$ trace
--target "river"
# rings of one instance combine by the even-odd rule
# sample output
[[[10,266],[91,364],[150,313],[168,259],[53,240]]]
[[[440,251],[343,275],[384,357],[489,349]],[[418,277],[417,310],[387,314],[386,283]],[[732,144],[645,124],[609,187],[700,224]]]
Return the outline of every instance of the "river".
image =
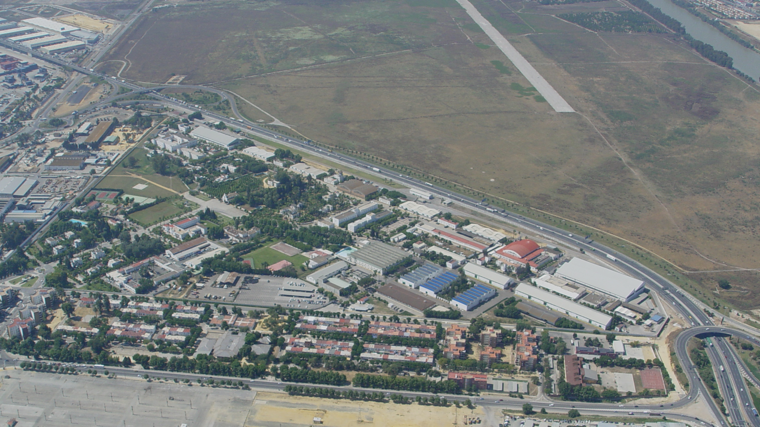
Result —
[[[734,41],[709,24],[703,21],[686,10],[673,4],[670,0],[646,0],[651,4],[660,9],[666,14],[679,21],[693,38],[711,45],[716,49],[726,52],[733,60],[733,67],[756,80],[760,80],[760,54],[744,47]]]

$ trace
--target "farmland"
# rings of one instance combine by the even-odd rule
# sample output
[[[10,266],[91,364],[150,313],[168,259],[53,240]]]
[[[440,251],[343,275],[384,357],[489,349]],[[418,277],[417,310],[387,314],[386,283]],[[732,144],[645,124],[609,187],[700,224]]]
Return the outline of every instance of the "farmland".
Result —
[[[106,59],[110,61],[131,61],[123,76],[162,84],[174,74],[188,75],[185,82],[209,84],[231,90],[313,139],[344,149],[372,154],[408,170],[416,170],[603,229],[642,245],[689,271],[756,267],[758,220],[758,143],[760,92],[705,60],[671,34],[592,32],[557,17],[561,14],[620,12],[628,10],[614,1],[543,6],[534,2],[475,0],[473,4],[558,91],[579,114],[554,114],[512,65],[453,1],[441,0],[380,2],[332,2],[329,7],[298,2],[197,4],[163,9],[147,16]],[[760,303],[760,293],[751,291],[757,273],[747,271],[729,274],[735,288],[720,295],[742,308]],[[694,275],[706,294],[714,290],[716,276]],[[614,23],[633,31],[639,23],[631,20]],[[204,33],[194,31],[203,21]]]

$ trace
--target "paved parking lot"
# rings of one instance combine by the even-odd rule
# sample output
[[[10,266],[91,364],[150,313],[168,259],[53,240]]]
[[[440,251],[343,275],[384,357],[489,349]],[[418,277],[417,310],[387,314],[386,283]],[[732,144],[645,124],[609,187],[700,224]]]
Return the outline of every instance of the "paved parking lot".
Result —
[[[235,286],[221,287],[214,287],[207,285],[198,290],[198,296],[190,298],[210,302],[222,302],[244,306],[271,307],[278,305],[287,308],[305,308],[318,309],[323,307],[328,303],[317,291],[317,287],[299,279],[269,276],[260,276],[258,283],[252,283],[252,276],[242,276]],[[203,298],[208,294],[211,298]],[[213,299],[214,295],[218,299]]]

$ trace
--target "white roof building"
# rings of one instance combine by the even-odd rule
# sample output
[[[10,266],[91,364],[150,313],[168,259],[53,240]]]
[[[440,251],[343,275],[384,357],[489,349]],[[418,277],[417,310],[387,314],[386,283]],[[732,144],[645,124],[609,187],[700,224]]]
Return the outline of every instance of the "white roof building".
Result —
[[[436,209],[411,201],[406,202],[402,203],[398,206],[401,208],[412,213],[419,215],[425,218],[431,219],[440,213],[440,211]]]
[[[550,292],[556,293],[575,301],[587,294],[584,288],[557,277],[546,274],[534,280],[537,286]]]
[[[597,292],[608,295],[616,299],[629,302],[645,290],[643,281],[628,276],[578,258],[574,258],[563,265],[556,271],[555,276],[560,277],[573,282]]]
[[[338,274],[342,271],[347,269],[350,266],[344,261],[339,261],[322,269],[316,271],[308,275],[305,279],[310,283],[318,285],[324,283],[328,279]]]
[[[275,157],[274,153],[258,147],[253,146],[251,147],[247,147],[240,152],[242,153],[260,160],[267,162],[271,160]]]
[[[305,176],[309,176],[315,179],[320,175],[325,174],[327,171],[308,165],[304,163],[297,163],[290,166],[289,169],[294,172],[300,175]]]
[[[58,22],[49,19],[38,17],[32,18],[21,20],[20,24],[30,27],[36,28],[43,31],[52,32],[63,35],[67,34],[80,29],[76,27]]]
[[[496,242],[507,237],[506,235],[493,229],[476,224],[472,223],[463,227],[464,230],[474,234],[492,241]]]
[[[608,315],[581,304],[572,301],[566,298],[524,283],[520,283],[515,290],[515,294],[530,301],[534,302],[566,315],[601,328],[606,328],[612,319],[612,317]]]
[[[494,271],[488,268],[472,263],[468,263],[464,265],[464,272],[466,276],[470,277],[501,289],[507,289],[511,283],[515,283],[515,280],[507,276]]]
[[[238,143],[238,138],[232,135],[208,128],[203,126],[199,126],[190,133],[190,136],[201,139],[207,142],[221,147],[227,149],[229,149]]]

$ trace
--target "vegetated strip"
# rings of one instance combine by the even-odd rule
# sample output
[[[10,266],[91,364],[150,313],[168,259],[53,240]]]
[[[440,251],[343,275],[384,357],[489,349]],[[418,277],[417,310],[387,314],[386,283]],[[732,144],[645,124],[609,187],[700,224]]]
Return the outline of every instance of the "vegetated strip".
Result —
[[[681,35],[686,42],[706,59],[735,72],[739,76],[751,82],[756,82],[753,78],[733,68],[733,60],[726,52],[716,49],[711,45],[695,39],[688,34],[680,22],[666,14],[660,9],[652,5],[646,0],[629,0],[629,3],[638,8],[676,33]]]
[[[489,37],[494,43],[547,101],[556,112],[574,112],[574,110],[561,96],[538,72],[505,38],[499,31],[495,29],[491,23],[483,17],[477,9],[467,0],[456,0],[465,10],[468,14]]]

